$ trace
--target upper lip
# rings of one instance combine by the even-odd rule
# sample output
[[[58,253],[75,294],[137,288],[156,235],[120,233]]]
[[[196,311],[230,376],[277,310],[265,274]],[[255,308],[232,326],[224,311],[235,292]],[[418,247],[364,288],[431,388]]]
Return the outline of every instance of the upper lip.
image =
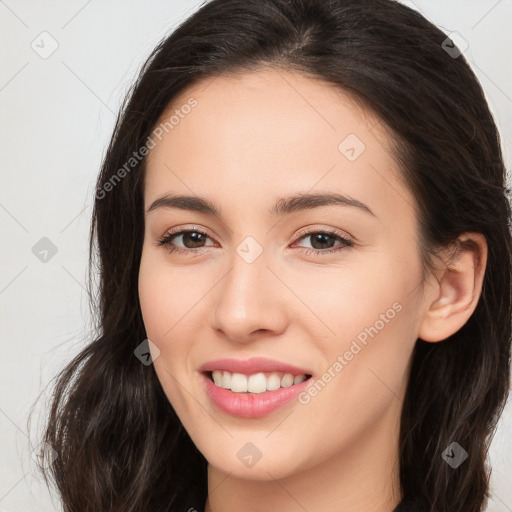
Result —
[[[225,370],[231,373],[239,373],[248,375],[263,372],[280,372],[289,373],[295,375],[312,375],[311,371],[281,361],[258,357],[244,360],[228,358],[213,360],[202,365],[199,369],[202,372],[218,370]]]

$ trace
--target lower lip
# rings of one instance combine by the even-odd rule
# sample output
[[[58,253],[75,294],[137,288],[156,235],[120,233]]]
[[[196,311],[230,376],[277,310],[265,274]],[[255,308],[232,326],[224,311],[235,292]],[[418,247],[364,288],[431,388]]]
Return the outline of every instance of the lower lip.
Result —
[[[207,374],[201,373],[208,395],[215,405],[221,410],[229,414],[246,418],[254,418],[264,416],[289,403],[301,393],[307,386],[312,378],[311,377],[300,383],[287,387],[260,393],[239,393],[217,386],[210,378]]]

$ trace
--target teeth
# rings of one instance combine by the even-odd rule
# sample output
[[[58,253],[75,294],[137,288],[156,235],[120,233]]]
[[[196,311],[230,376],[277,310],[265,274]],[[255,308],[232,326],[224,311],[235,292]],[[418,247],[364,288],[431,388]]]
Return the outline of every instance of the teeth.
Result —
[[[294,379],[294,385],[299,383],[302,382],[307,379],[307,376],[303,374],[304,375],[295,376]]]
[[[291,374],[287,373],[286,374],[277,372],[267,373],[260,372],[249,376],[239,373],[231,373],[227,371],[215,370],[212,373],[214,383],[218,386],[236,392],[241,392],[262,393],[268,390],[275,390],[281,387],[288,387],[303,381],[307,378],[305,374],[295,376]]]

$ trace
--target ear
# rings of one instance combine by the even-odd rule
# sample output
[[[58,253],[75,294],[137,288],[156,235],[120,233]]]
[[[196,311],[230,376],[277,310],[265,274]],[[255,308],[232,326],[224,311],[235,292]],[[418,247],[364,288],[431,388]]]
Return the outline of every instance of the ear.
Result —
[[[444,259],[433,283],[429,285],[429,292],[424,295],[426,299],[426,309],[418,333],[418,337],[427,342],[437,342],[445,339],[459,330],[467,321],[475,310],[481,293],[487,260],[487,244],[484,234],[471,232],[460,235],[455,244],[455,251],[451,257]]]

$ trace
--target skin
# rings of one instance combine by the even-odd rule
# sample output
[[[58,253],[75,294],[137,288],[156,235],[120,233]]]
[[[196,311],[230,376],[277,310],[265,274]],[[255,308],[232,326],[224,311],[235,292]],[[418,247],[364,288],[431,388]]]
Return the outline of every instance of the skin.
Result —
[[[400,415],[416,338],[438,343],[462,327],[473,312],[480,295],[487,254],[486,238],[474,232],[463,235],[476,241],[477,250],[461,252],[450,264],[438,264],[438,271],[422,287],[413,198],[400,179],[400,171],[392,153],[392,137],[374,115],[333,85],[292,72],[264,68],[241,75],[220,77],[199,82],[176,97],[161,118],[167,118],[192,96],[199,104],[160,140],[148,155],[144,195],[145,209],[165,193],[205,196],[221,208],[222,217],[172,208],[156,209],[145,214],[145,235],[139,278],[139,294],[147,336],[161,350],[153,364],[164,391],[196,446],[209,462],[207,512],[278,510],[282,512],[337,510],[349,512],[391,512],[401,499],[398,472],[398,436]],[[307,368],[320,379],[366,327],[372,326],[397,302],[402,308],[353,357],[307,405],[295,401],[261,418],[248,419],[227,415],[210,403],[197,369],[207,361],[219,358],[269,357]],[[278,219],[267,213],[279,197],[301,192],[338,192],[367,204],[374,216],[354,207],[330,205],[295,212]],[[156,242],[170,231],[196,227],[209,235],[199,244],[179,235],[172,240],[176,247],[192,249],[189,254],[175,254]],[[301,232],[312,234],[326,228],[353,240],[354,245],[329,254],[306,254],[307,248],[341,248],[340,241],[330,237],[322,246]],[[255,239],[264,252],[250,264],[235,251],[248,235]],[[352,162],[337,147],[351,133],[365,144],[365,150]],[[263,455],[251,468],[241,462],[236,453],[250,441]]]

